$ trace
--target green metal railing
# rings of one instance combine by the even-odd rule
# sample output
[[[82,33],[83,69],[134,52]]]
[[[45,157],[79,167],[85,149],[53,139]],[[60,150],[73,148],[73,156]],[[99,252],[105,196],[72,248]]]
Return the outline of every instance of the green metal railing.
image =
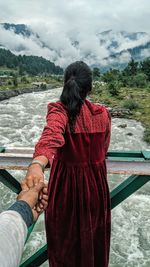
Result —
[[[110,193],[111,197],[111,209],[115,208],[118,205],[136,191],[140,188],[150,180],[150,173],[147,175],[132,175],[130,176],[118,186]],[[116,159],[120,161],[129,161],[129,162],[133,161],[137,162],[142,161],[150,162],[150,151],[126,151],[128,152],[120,151],[109,151],[107,157],[110,161]],[[37,267],[39,266],[47,260],[47,245],[45,245],[41,248],[33,255],[23,263],[19,266],[22,267]],[[21,187],[20,184],[8,171],[4,170],[0,170],[0,181],[6,186],[10,189],[17,194],[21,191]],[[0,152],[5,152],[5,148],[0,148]],[[33,225],[29,230],[29,235],[32,231],[33,229]]]

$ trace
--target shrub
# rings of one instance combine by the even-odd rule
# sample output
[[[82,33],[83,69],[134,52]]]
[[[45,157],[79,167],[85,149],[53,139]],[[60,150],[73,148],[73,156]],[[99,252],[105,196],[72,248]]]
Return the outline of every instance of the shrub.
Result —
[[[123,104],[123,107],[127,109],[132,110],[137,109],[139,106],[137,102],[133,99],[127,99],[129,100],[125,100]]]
[[[96,80],[93,84],[93,92],[96,94],[101,95],[104,89],[104,87],[99,83],[101,82],[96,82]]]
[[[14,87],[18,87],[18,80],[16,76],[13,78],[13,85]]]
[[[8,84],[8,85],[12,85],[12,83],[9,79]]]
[[[147,86],[148,78],[147,80],[147,75],[143,73],[138,73],[138,74],[134,76],[133,81],[135,85],[135,86],[143,88]]]
[[[112,82],[107,85],[107,89],[109,93],[113,96],[118,96],[120,92],[121,85],[120,82],[116,81],[115,81],[113,82]]]
[[[150,91],[150,82],[147,83],[147,89],[149,93]]]
[[[44,83],[42,83],[40,87],[41,87],[41,89],[45,90],[47,87],[48,86]]]
[[[137,73],[136,75],[132,76],[130,76],[126,77],[126,86],[132,87],[136,87],[141,88],[147,87],[148,83],[148,79],[146,74],[142,73]]]
[[[144,131],[144,138],[143,136],[144,141],[150,144],[150,126],[148,129],[147,127]]]
[[[26,76],[22,76],[21,78],[21,82],[24,83],[28,83],[28,80]]]
[[[99,79],[101,75],[100,76],[100,72],[99,68],[95,67],[93,69],[93,79],[95,80]]]

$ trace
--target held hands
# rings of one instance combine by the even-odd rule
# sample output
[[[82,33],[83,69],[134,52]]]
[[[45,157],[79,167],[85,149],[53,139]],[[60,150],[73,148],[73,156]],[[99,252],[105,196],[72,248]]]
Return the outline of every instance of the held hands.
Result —
[[[44,172],[43,174],[41,167],[37,164],[33,164],[35,165],[31,165],[28,169],[25,179],[22,181],[21,186],[22,190],[28,190],[28,189],[33,187],[35,185],[40,181],[44,181]]]
[[[34,219],[35,221],[41,213],[47,208],[48,202],[48,198],[47,185],[48,187],[47,181],[44,181],[44,175],[42,171],[40,166],[38,164],[34,164],[29,167],[27,174],[25,178],[21,184],[22,190],[17,199],[26,201],[30,206],[31,207]]]
[[[17,200],[22,200],[28,203],[32,210],[34,221],[37,220],[37,219],[42,212],[47,208],[48,202],[47,184],[47,182],[39,181],[39,183],[31,188],[30,189],[21,191],[17,198]],[[40,192],[42,196],[40,199]]]

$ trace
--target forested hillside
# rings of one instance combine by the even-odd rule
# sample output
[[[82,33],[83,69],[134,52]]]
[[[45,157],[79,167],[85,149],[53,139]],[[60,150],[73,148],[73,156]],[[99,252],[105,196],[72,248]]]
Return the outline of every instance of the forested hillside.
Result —
[[[18,69],[18,71],[20,75],[27,74],[33,75],[46,74],[61,74],[63,73],[63,69],[61,67],[57,66],[53,63],[41,57],[35,56],[24,56],[26,55],[20,56],[22,55],[17,56],[12,53],[8,50],[4,49],[0,49],[0,67],[6,67],[12,69]]]

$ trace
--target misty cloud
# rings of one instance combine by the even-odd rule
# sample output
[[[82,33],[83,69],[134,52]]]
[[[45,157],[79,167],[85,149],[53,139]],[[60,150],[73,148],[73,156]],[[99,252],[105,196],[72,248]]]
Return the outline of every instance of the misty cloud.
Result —
[[[74,0],[70,1],[66,0],[31,0],[21,0],[23,1],[15,0],[6,0],[4,1],[0,0],[1,21],[3,22],[33,24],[39,24],[37,25],[48,23],[54,31],[60,30],[59,32],[63,31],[67,32],[74,30],[82,32],[95,33],[101,32],[105,30],[112,29],[115,31],[125,30],[126,31],[143,31],[150,32],[148,23],[150,14],[150,0],[121,0]]]
[[[131,33],[122,32],[118,32],[110,31],[97,34],[91,33],[90,36],[86,32],[83,34],[77,31],[73,36],[72,33],[58,32],[60,31],[54,32],[48,24],[42,25],[39,27],[35,23],[34,26],[30,26],[30,30],[34,33],[28,37],[28,36],[19,35],[15,34],[13,30],[5,30],[1,25],[0,30],[0,36],[2,45],[16,54],[20,54],[33,55],[41,56],[49,60],[62,67],[65,67],[72,62],[76,60],[81,60],[85,61],[88,65],[107,65],[113,63],[117,61],[121,63],[127,63],[131,59],[131,55],[125,50],[144,44],[150,40],[150,36],[146,33],[136,34],[136,38],[134,40],[130,37]],[[121,52],[122,50],[123,52],[115,58],[111,57],[110,58],[111,54],[115,54]],[[148,55],[148,50],[144,53]]]
[[[116,59],[109,58],[110,55],[144,44],[150,40],[148,20],[150,16],[150,0],[120,0],[74,0],[70,1],[66,0],[50,0],[52,1],[44,0],[24,0],[20,1],[16,0],[8,0],[0,1],[1,22],[22,23],[29,25],[32,31],[38,34],[39,38],[35,35],[32,35],[28,38],[24,36],[15,34],[13,30],[7,31],[0,26],[0,43],[16,54],[21,54],[42,56],[50,60],[63,67],[76,60],[83,60],[91,65],[96,64],[100,64],[104,65]],[[133,40],[122,31],[132,32],[140,31],[147,32],[147,34],[140,34]],[[118,57],[121,62],[125,62],[130,58],[130,54],[126,51]],[[114,30],[101,34],[102,31],[113,29]],[[145,54],[150,55],[149,50],[145,50]]]
[[[143,49],[141,53],[141,57],[145,58],[150,57],[150,48],[146,48],[148,49]]]

